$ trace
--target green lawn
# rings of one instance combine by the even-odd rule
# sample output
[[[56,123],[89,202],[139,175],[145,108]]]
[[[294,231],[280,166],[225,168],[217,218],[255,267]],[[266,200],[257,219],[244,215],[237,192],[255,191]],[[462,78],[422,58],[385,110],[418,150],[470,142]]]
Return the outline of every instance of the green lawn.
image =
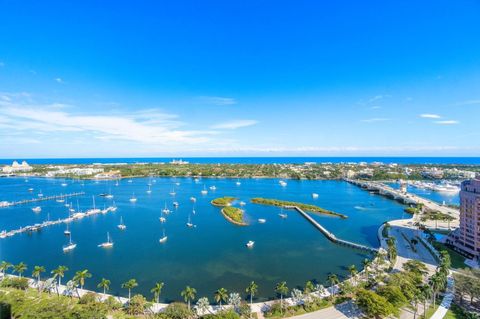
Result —
[[[468,268],[468,266],[464,264],[464,262],[465,258],[461,255],[455,251],[448,247],[443,244],[437,242],[433,242],[433,246],[438,250],[441,251],[441,250],[445,250],[449,253],[451,260],[451,267],[455,269],[459,269]]]

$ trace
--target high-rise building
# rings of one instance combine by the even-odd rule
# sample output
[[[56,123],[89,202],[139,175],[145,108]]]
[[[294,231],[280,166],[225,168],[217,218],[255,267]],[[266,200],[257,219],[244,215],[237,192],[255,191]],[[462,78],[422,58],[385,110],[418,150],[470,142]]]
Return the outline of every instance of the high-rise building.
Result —
[[[469,257],[478,261],[480,260],[480,174],[476,178],[462,182],[460,194],[460,226],[448,238],[447,243],[451,244],[456,250]]]

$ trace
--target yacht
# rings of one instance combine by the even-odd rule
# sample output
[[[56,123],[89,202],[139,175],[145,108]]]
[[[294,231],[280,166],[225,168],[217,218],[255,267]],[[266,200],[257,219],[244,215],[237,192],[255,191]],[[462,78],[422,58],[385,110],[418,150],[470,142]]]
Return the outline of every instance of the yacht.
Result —
[[[196,202],[196,198],[194,197],[190,197],[190,201],[194,203]]]
[[[239,205],[241,206],[245,206],[247,204],[243,201],[240,201]]]
[[[239,186],[241,185],[241,182],[238,180],[237,179],[236,185]]]
[[[66,187],[67,185],[67,183],[62,183],[61,185],[62,187]]]
[[[215,190],[217,189],[216,186],[212,185],[214,186],[210,186],[209,189],[214,191]]]
[[[169,214],[171,211],[167,208],[167,204],[165,202],[165,207],[162,211],[162,213],[167,214]]]
[[[166,222],[166,218],[162,216],[159,218],[159,219],[161,223],[165,223]]]
[[[133,203],[137,201],[137,199],[134,194],[133,194],[131,198],[129,199],[131,203],[132,202]]]
[[[266,219],[264,219],[260,218],[259,220],[258,218],[258,222],[262,224],[266,222]]]
[[[113,242],[112,242],[108,231],[107,233],[107,242],[102,243],[98,245],[98,247],[105,248],[109,248],[113,247]]]
[[[34,189],[33,188],[29,188],[28,190],[29,192],[33,192]]]
[[[32,211],[36,213],[42,212],[40,211],[42,210],[40,206],[38,206],[33,208],[32,207]]]
[[[69,242],[68,244],[63,246],[63,252],[67,252],[71,251],[76,248],[77,244],[72,242],[72,237],[70,236]]]
[[[179,205],[180,204],[176,201],[174,201],[173,204],[173,206],[177,208]]]
[[[279,182],[280,186],[285,187],[287,186],[287,183],[285,181],[281,180]]]
[[[312,193],[312,198],[314,199],[316,199],[320,196],[316,193]]]
[[[120,223],[117,227],[121,230],[125,230],[127,228],[123,221],[123,220],[122,216],[120,219]]]
[[[55,201],[59,203],[64,203],[65,201],[65,199],[64,198],[60,198]]]
[[[246,246],[249,248],[253,248],[253,247],[255,243],[255,242],[250,240],[250,241],[247,242]]]
[[[181,184],[178,182],[176,182],[175,185],[178,186]]]
[[[198,183],[199,181],[198,177],[197,179],[196,177],[194,180],[195,183]]]
[[[278,214],[282,219],[286,219],[288,216],[288,215],[284,213],[280,213]]]
[[[202,195],[204,195],[208,194],[208,192],[205,187],[205,186],[204,184],[204,188],[201,192]]]
[[[163,238],[162,236],[159,240],[160,243],[165,243],[167,241],[168,237],[168,236],[165,235],[165,230],[163,230]]]

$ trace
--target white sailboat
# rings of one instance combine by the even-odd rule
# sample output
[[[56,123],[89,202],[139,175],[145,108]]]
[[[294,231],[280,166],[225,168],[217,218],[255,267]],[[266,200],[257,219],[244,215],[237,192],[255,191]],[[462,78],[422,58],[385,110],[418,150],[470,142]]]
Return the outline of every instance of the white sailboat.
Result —
[[[283,206],[281,209],[281,213],[277,214],[283,219],[285,219],[289,216],[285,213],[283,213]]]
[[[285,187],[287,186],[287,183],[285,181],[281,180],[279,182],[280,186]]]
[[[241,182],[238,180],[237,179],[236,185],[239,186],[241,185]]]
[[[174,187],[170,193],[168,193],[172,196],[175,196],[176,194]]]
[[[255,243],[256,242],[249,240],[251,241],[248,241],[246,245],[248,249],[249,248],[253,248],[253,247]]]
[[[43,197],[43,194],[41,190],[40,191],[37,195],[39,197]]]
[[[131,201],[129,202],[133,202],[131,203],[137,202],[137,197],[136,199],[134,192],[132,196],[129,200]]]
[[[168,236],[165,235],[165,229],[163,229],[163,238],[162,236],[159,240],[160,243],[165,243],[167,241],[168,237]]]
[[[215,190],[217,189],[215,185],[211,186],[210,185],[209,189],[214,191]]]
[[[146,192],[149,194],[151,194],[152,190],[151,192],[151,187],[149,184],[148,189]]]
[[[312,197],[313,199],[317,199],[319,196],[320,195],[316,193],[312,193]]]
[[[170,212],[170,211],[167,207],[167,205],[165,201],[165,206],[163,210],[162,209],[162,213],[167,214],[171,213]]]
[[[123,221],[123,219],[124,218],[120,217],[120,224],[116,226],[121,230],[125,230],[127,228]]]
[[[202,195],[204,195],[208,194],[208,191],[206,189],[205,184],[204,187],[202,191],[201,192]]]
[[[71,233],[69,229],[69,223],[66,223],[66,230],[64,231],[64,235],[69,236],[71,235]]]
[[[112,242],[108,231],[107,233],[107,242],[102,243],[98,245],[98,247],[105,248],[109,248],[113,247],[113,242]]]
[[[176,201],[175,202],[174,200],[173,205],[176,209],[179,205],[180,204]]]
[[[115,203],[115,201],[113,201],[112,206],[111,205],[110,209],[112,212],[116,212],[117,211],[117,207]]]
[[[191,216],[189,213],[187,224],[186,222],[187,227],[191,228],[196,227],[191,221]]]
[[[68,244],[63,246],[63,252],[67,252],[71,251],[76,248],[77,244],[72,241],[72,237],[70,235],[69,239],[69,243]]]
[[[33,208],[32,207],[32,211],[36,213],[42,212],[40,211],[42,210],[40,206],[38,206]]]

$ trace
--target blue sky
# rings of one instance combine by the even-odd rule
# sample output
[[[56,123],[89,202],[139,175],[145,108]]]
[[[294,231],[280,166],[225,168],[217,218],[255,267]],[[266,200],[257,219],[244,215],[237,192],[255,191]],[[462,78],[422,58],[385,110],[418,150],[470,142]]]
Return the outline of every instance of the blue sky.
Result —
[[[480,1],[247,1],[138,1],[127,3],[115,1],[0,1],[0,158],[57,157],[196,156],[480,156]]]

